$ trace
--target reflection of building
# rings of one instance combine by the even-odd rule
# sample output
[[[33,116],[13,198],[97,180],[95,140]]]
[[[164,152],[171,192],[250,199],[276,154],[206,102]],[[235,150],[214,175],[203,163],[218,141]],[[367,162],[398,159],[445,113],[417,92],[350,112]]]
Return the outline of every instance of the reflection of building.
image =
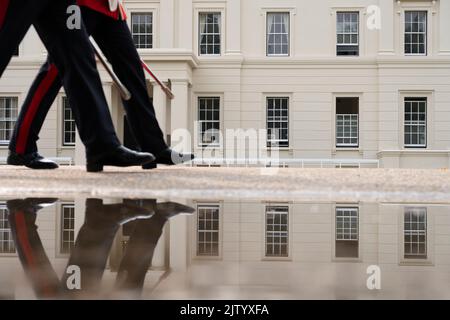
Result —
[[[450,167],[450,142],[449,138],[450,40],[445,30],[450,30],[450,3],[446,0],[376,0],[338,1],[212,0],[166,0],[162,1],[126,0],[125,5],[130,17],[129,22],[135,42],[142,56],[165,82],[169,80],[176,99],[168,101],[160,88],[150,81],[148,88],[156,105],[158,117],[168,139],[176,141],[172,134],[177,129],[186,127],[192,134],[193,148],[198,155],[206,144],[212,145],[217,156],[233,157],[227,136],[220,137],[217,132],[229,129],[268,129],[263,145],[279,150],[283,159],[380,159],[383,167]],[[0,83],[0,145],[7,142],[19,108],[32,79],[46,55],[35,33],[30,31]],[[55,157],[75,157],[79,164],[82,160],[82,150],[75,152],[75,135],[72,115],[65,107],[64,96],[62,92],[50,113],[41,135],[40,149],[44,155]],[[102,71],[105,91],[118,133],[127,145],[133,145],[117,90],[106,73]],[[377,29],[375,14],[379,10],[382,27]],[[1,146],[0,157],[6,156],[6,148]]]
[[[450,275],[450,207],[442,205],[370,203],[301,203],[297,202],[279,203],[248,201],[228,201],[210,202],[194,201],[187,203],[197,207],[197,212],[192,216],[181,216],[171,219],[159,241],[144,292],[144,297],[167,298],[323,298],[450,298],[450,289],[446,280]],[[56,206],[44,209],[38,217],[39,232],[48,255],[59,272],[65,265],[72,242],[84,220],[84,201],[78,200],[74,202],[61,201]],[[14,247],[10,240],[8,225],[5,221],[6,211],[0,207],[0,280],[2,295],[21,297],[22,293],[13,291],[14,275],[21,268],[17,258],[11,251]],[[112,284],[130,232],[125,227],[119,232],[112,250],[105,281]],[[379,265],[382,271],[382,291],[375,293],[366,289],[367,269],[371,265]]]

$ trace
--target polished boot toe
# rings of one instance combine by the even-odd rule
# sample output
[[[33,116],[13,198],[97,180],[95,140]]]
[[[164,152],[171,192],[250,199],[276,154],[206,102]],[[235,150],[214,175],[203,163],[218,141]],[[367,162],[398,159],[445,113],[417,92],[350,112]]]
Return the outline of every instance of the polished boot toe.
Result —
[[[7,164],[15,166],[25,166],[32,169],[43,169],[41,170],[57,169],[59,166],[53,161],[46,159],[37,153],[37,152],[29,154],[21,155],[14,152],[10,152],[7,159]]]
[[[113,151],[95,155],[87,155],[87,172],[99,172],[103,171],[103,167],[106,166],[127,167],[132,166],[140,166],[151,162],[155,160],[155,157],[151,153],[147,153],[137,152],[129,149],[123,146],[120,146],[113,150]]]
[[[147,164],[143,166],[143,169],[155,169],[157,166],[157,164],[162,164],[171,166],[181,164],[190,161],[192,161],[195,157],[193,154],[189,153],[180,153],[175,151],[170,148],[167,148],[156,156],[156,161]]]
[[[165,218],[168,219],[177,215],[182,214],[187,214],[189,215],[194,213],[195,209],[191,207],[179,203],[173,202],[165,202],[163,203],[158,203],[156,206],[156,214]]]

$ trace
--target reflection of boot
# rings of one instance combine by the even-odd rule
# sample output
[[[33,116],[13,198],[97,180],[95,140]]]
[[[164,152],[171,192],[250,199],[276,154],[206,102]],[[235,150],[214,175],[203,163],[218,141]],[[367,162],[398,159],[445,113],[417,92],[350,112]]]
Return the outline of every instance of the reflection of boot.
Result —
[[[53,205],[58,199],[54,198],[28,198],[26,199],[19,199],[11,200],[7,201],[7,205],[10,211],[11,210],[22,210],[26,212],[31,212],[35,213],[43,208]]]
[[[156,214],[165,218],[165,219],[169,219],[179,214],[191,214],[195,212],[195,209],[191,207],[179,203],[171,202],[166,202],[162,203],[158,203],[156,207]]]
[[[86,222],[93,223],[110,223],[118,225],[122,225],[128,222],[139,219],[147,219],[153,216],[154,212],[149,208],[145,208],[134,205],[124,203],[118,204],[103,204],[103,200],[99,199],[86,199]]]

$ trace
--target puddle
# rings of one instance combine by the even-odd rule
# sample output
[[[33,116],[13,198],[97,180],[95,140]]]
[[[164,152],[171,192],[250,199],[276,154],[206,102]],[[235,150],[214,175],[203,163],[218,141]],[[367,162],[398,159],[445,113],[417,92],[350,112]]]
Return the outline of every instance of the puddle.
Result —
[[[0,299],[46,299],[50,298],[75,299],[127,299],[131,298],[152,299],[434,299],[450,299],[450,204],[367,202],[344,203],[331,201],[317,202],[290,201],[281,202],[241,199],[212,200],[192,199],[71,199],[31,198],[20,201],[0,196]]]

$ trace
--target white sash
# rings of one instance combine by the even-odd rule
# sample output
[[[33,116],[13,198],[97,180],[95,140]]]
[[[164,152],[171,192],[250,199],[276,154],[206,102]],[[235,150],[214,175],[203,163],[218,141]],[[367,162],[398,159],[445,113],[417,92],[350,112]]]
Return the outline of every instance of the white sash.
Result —
[[[115,12],[118,8],[120,0],[108,0],[109,2],[109,8],[111,12]]]

